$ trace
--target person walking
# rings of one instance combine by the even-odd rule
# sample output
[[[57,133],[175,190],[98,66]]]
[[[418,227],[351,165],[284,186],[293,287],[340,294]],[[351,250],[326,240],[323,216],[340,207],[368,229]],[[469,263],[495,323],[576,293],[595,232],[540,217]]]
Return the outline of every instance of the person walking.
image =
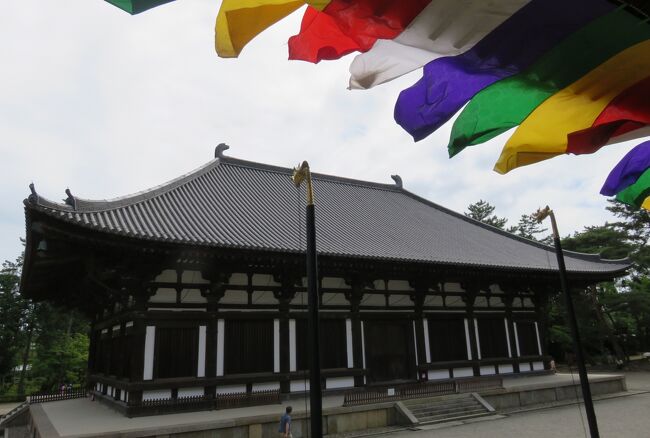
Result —
[[[291,417],[292,407],[288,405],[285,411],[280,420],[280,424],[279,431],[281,437],[286,438],[292,438],[291,429]]]

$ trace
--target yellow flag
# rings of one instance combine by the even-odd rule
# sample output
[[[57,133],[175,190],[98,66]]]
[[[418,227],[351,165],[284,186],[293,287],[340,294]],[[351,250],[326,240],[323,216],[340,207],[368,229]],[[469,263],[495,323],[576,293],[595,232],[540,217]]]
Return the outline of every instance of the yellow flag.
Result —
[[[645,209],[650,211],[650,197],[647,197],[642,204],[641,207]]]
[[[650,69],[650,39],[630,47],[611,58],[572,84],[550,97],[533,111],[518,128],[505,145],[493,170],[503,174],[515,168],[531,164],[566,153],[568,134],[591,127],[594,121],[606,106],[621,92],[647,76]]]
[[[255,37],[269,27],[290,14],[305,4],[309,4],[317,9],[321,10],[328,4],[330,0],[315,0],[311,1],[299,0],[223,0],[216,20],[215,33],[215,47],[219,56],[224,58],[237,57],[245,45]]]

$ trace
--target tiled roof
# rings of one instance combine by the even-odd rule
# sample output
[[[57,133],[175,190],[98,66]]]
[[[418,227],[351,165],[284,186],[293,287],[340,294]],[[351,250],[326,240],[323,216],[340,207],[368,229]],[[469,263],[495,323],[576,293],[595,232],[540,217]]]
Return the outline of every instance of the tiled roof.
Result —
[[[111,200],[93,201],[76,198],[70,194],[66,204],[53,203],[33,193],[26,201],[27,208],[37,210],[64,221],[97,231],[145,240],[171,242],[183,245],[244,248],[289,252],[304,251],[304,190],[295,189],[290,179],[291,169],[272,166],[226,157],[219,150],[216,158],[199,169],[158,187],[126,197]],[[540,271],[557,270],[553,248],[521,238],[473,220],[417,196],[403,189],[399,180],[394,185],[373,183],[317,174],[313,174],[316,205],[317,245],[320,254],[339,256],[426,263],[508,268]],[[603,260],[597,255],[580,254],[566,251],[566,263],[568,271],[579,273],[618,273],[630,266],[627,260]]]

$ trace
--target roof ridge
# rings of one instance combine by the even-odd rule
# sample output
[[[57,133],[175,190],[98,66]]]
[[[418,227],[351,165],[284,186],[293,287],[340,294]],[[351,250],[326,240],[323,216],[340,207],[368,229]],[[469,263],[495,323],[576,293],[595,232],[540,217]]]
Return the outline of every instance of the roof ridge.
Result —
[[[176,188],[193,179],[205,173],[218,165],[224,157],[216,157],[208,162],[184,174],[155,186],[133,193],[109,199],[97,200],[74,197],[76,204],[76,208],[66,203],[58,203],[50,200],[39,195],[35,196],[33,192],[27,199],[26,202],[49,208],[63,211],[90,212],[102,211],[134,204],[153,198]]]
[[[316,172],[311,172],[313,179],[340,183],[364,187],[369,187],[394,191],[399,191],[399,189],[395,183],[382,183],[332,175]],[[263,170],[280,173],[292,174],[293,170],[292,168],[251,161],[233,157],[223,156],[222,161],[223,163],[237,166]]]
[[[555,248],[542,242],[537,241],[523,237],[486,223],[477,220],[443,206],[420,196],[403,188],[401,190],[407,195],[432,207],[465,221],[505,236],[509,238],[547,250],[555,252]],[[607,262],[607,263],[626,262],[630,261],[629,257],[618,259],[603,259],[600,254],[591,254],[562,249],[563,254],[570,254],[580,259]]]

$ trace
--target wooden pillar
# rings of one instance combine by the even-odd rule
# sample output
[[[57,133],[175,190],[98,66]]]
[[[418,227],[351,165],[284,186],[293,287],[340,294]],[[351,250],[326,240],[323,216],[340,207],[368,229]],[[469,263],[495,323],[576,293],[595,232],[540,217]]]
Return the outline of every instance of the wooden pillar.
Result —
[[[274,275],[274,280],[281,284],[281,290],[275,291],[273,296],[278,300],[279,318],[279,343],[280,365],[280,392],[284,394],[290,393],[290,357],[291,353],[290,336],[290,314],[289,309],[290,303],[296,295],[296,285],[302,285],[302,276],[297,275],[295,271],[286,270]]]
[[[217,350],[219,301],[223,298],[231,275],[230,271],[225,271],[219,272],[212,270],[210,271],[202,271],[202,276],[210,280],[209,286],[201,290],[201,294],[206,298],[207,304],[206,308],[208,319],[206,323],[206,343],[205,352],[206,356],[205,369],[205,378],[210,379],[216,377],[217,373]],[[216,396],[216,385],[212,384],[204,387],[204,397],[215,399]]]
[[[410,297],[414,304],[415,311],[414,316],[414,323],[415,349],[417,361],[415,369],[419,381],[421,379],[420,370],[422,369],[425,374],[425,380],[426,378],[426,370],[424,366],[428,361],[426,355],[425,334],[423,320],[423,306],[429,287],[429,281],[422,279],[418,279],[409,282],[414,291]]]
[[[479,290],[479,288],[477,284],[473,282],[462,283],[462,286],[465,291],[463,298],[466,304],[467,314],[466,312],[468,334],[473,363],[472,368],[475,376],[480,376],[480,356],[476,337],[477,329],[475,322],[474,307],[474,302]]]
[[[144,288],[139,288],[138,290],[134,290],[133,294],[135,302],[134,306],[135,310],[133,314],[133,356],[131,359],[131,366],[128,372],[130,382],[139,382],[143,381],[145,357],[146,325],[146,308],[148,300],[154,291]],[[142,390],[129,391],[128,405],[140,405],[142,401]]]
[[[506,307],[505,316],[507,323],[508,332],[507,333],[510,346],[511,355],[513,360],[513,372],[518,373],[520,372],[519,361],[519,357],[516,346],[517,345],[516,334],[514,327],[512,308],[515,290],[509,287],[500,285],[501,290],[505,292],[503,299]]]
[[[350,291],[346,293],[346,298],[350,304],[350,313],[352,340],[353,368],[359,370],[364,370],[363,358],[365,353],[363,350],[362,331],[362,325],[360,311],[360,304],[363,298],[366,282],[358,275],[344,280],[350,287]],[[366,381],[364,375],[354,375],[354,387],[361,387],[365,385]]]

